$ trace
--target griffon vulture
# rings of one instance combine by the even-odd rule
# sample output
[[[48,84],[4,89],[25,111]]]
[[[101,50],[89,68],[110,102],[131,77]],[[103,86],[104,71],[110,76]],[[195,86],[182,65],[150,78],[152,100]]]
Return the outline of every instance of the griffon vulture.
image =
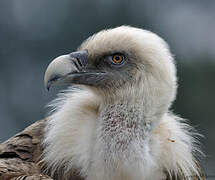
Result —
[[[44,80],[47,88],[53,85],[70,84],[70,88],[63,92],[59,96],[51,105],[53,109],[45,130],[43,159],[52,175],[60,171],[63,179],[69,179],[73,169],[78,169],[82,178],[88,180],[162,180],[167,178],[190,179],[201,179],[198,163],[193,154],[199,151],[196,139],[197,134],[193,133],[192,129],[186,122],[169,111],[170,107],[176,96],[177,82],[174,60],[166,42],[157,35],[149,31],[128,26],[121,26],[116,28],[100,31],[83,42],[76,52],[56,58],[47,68]]]

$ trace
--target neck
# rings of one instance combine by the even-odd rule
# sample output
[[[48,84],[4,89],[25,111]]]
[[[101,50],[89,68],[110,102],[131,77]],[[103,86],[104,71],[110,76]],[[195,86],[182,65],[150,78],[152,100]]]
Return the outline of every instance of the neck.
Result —
[[[136,102],[121,100],[110,103],[104,104],[103,104],[101,108],[99,121],[100,125],[99,124],[100,130],[100,135],[99,135],[102,140],[107,147],[108,148],[112,148],[120,150],[127,149],[132,143],[137,141],[138,140],[144,141],[147,137],[151,130],[151,120],[147,118],[147,117],[144,113],[144,106],[142,102],[134,101]]]

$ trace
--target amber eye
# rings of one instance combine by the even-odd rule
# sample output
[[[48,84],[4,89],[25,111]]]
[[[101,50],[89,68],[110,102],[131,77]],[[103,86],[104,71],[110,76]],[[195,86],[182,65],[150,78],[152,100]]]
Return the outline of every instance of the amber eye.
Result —
[[[124,60],[124,56],[120,54],[116,54],[112,56],[112,62],[115,64],[122,64]]]

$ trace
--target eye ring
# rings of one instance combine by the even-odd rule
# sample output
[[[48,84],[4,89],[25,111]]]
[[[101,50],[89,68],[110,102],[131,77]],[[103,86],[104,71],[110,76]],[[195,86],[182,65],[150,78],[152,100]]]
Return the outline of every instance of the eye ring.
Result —
[[[115,54],[111,56],[111,60],[113,64],[122,64],[124,61],[124,56],[121,54]]]

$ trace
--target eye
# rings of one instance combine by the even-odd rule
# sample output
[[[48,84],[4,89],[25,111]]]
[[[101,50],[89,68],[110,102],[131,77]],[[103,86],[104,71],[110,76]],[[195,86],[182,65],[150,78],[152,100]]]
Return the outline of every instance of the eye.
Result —
[[[113,64],[122,64],[124,61],[124,56],[121,54],[115,54],[111,56],[111,60]]]

